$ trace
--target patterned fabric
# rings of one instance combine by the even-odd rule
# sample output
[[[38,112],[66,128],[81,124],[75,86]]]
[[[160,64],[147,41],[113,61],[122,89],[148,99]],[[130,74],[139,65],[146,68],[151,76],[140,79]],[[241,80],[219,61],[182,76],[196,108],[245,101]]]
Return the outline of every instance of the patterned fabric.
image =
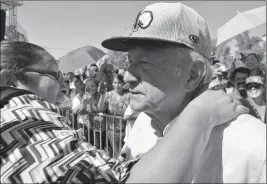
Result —
[[[123,92],[123,94],[119,96],[114,90],[106,93],[105,100],[105,106],[107,110],[107,113],[111,115],[122,116],[123,116],[129,104],[130,98],[130,93],[128,92]],[[114,118],[114,123],[115,131],[120,131],[120,120],[116,118]],[[125,131],[126,121],[123,120],[121,124],[122,128],[122,131]],[[113,128],[113,121],[109,121],[111,128]]]
[[[15,97],[10,100],[8,104],[1,108],[1,139],[0,146],[1,154],[0,158],[1,162],[1,183],[50,183],[54,182],[65,183],[86,183],[121,182],[126,180],[129,174],[130,169],[137,160],[124,163],[124,159],[111,159],[107,157],[101,152],[91,145],[82,140],[82,132],[71,129],[67,124],[66,118],[62,116],[62,111],[54,105],[44,101],[35,95],[28,94]]]
[[[101,124],[101,131],[107,130],[106,129],[106,124],[103,117],[97,116],[93,114],[88,114],[90,115],[85,115],[88,120],[89,118],[90,128],[91,129],[100,132],[100,122]],[[99,111],[99,110],[97,106],[100,99],[100,95],[101,94],[97,93],[95,99],[95,103],[89,102],[88,104],[87,102],[86,110],[91,113],[98,113]],[[89,99],[89,95],[88,95],[85,93],[83,100],[85,100]]]

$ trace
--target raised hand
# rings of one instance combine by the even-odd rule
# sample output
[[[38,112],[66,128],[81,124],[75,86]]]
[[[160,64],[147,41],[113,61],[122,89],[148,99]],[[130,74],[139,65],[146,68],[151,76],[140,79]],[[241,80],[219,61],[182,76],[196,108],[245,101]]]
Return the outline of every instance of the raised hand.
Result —
[[[236,99],[231,95],[227,94],[224,92],[220,90],[218,91],[214,91],[208,90],[190,102],[188,106],[184,109],[189,110],[193,112],[193,109],[198,112],[199,118],[210,123],[214,124],[214,126],[217,126],[227,122],[235,118],[239,115],[241,114],[248,113],[248,109],[244,106]]]

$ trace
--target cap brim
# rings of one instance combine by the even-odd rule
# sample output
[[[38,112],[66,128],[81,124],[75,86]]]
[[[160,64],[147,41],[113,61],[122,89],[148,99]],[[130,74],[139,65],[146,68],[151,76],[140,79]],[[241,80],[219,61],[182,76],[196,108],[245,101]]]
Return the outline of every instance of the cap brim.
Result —
[[[262,82],[248,81],[250,82],[246,82],[246,85],[249,84],[253,83],[263,85],[265,84]]]
[[[107,39],[102,42],[102,45],[104,48],[116,51],[128,52],[131,48],[132,49],[137,46],[153,43],[153,45],[175,44],[182,45],[183,45],[192,49],[189,45],[182,43],[157,38],[145,37],[114,37]]]

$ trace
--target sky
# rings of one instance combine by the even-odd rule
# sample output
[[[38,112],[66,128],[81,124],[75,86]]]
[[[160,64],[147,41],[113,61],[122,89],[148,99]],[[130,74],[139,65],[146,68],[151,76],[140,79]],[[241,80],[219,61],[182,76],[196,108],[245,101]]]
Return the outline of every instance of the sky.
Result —
[[[27,32],[29,41],[30,42],[41,46],[48,50],[55,58],[61,57],[72,50],[88,45],[91,45],[106,51],[101,45],[101,42],[105,39],[110,37],[129,33],[135,18],[140,10],[142,10],[145,6],[158,1],[24,1],[22,6],[17,8],[17,13],[18,21]],[[237,14],[237,11],[241,12],[266,5],[266,1],[179,1],[181,2],[197,11],[207,22],[209,27],[210,33],[212,38],[216,38],[217,29]],[[258,27],[251,32],[252,35],[262,36],[266,31],[266,25]]]

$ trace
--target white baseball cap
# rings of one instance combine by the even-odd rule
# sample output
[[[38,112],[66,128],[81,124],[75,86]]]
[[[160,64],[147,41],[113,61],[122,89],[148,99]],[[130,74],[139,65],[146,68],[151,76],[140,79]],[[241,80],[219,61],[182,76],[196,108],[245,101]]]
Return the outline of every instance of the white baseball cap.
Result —
[[[145,42],[149,41],[155,43],[161,43],[163,42],[168,43],[181,44],[187,46],[208,59],[210,58],[211,50],[211,43],[210,34],[206,22],[197,12],[181,3],[154,3],[144,8],[138,15],[135,21],[129,37],[114,37],[107,39],[102,42],[102,46],[106,48],[111,50],[122,51],[126,52],[136,46],[141,45]]]

